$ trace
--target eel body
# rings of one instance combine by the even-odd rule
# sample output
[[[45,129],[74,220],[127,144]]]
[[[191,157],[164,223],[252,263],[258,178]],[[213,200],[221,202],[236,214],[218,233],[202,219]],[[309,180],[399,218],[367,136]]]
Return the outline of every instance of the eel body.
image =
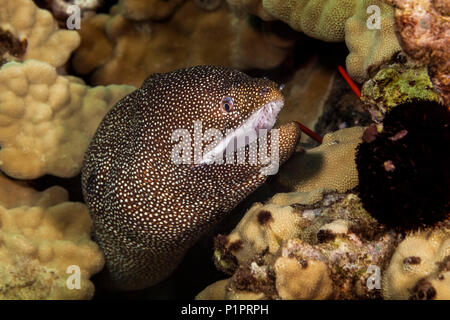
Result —
[[[99,127],[85,155],[82,173],[83,194],[94,222],[94,237],[105,254],[109,285],[120,290],[134,290],[151,286],[167,278],[177,265],[185,253],[205,231],[209,229],[242,200],[262,184],[270,173],[264,171],[268,164],[252,160],[251,146],[261,147],[262,136],[247,140],[243,148],[238,148],[236,132],[263,129],[270,130],[266,142],[270,143],[276,117],[283,105],[284,100],[277,84],[266,79],[252,78],[236,70],[212,66],[199,66],[151,76],[143,83],[142,87],[122,99],[107,113]],[[284,162],[293,151],[300,136],[300,128],[291,122],[277,129],[279,162]],[[234,146],[234,158],[244,149],[245,163],[221,163],[216,161],[230,146]],[[220,134],[214,143],[205,136],[206,132]],[[178,151],[182,161],[175,159]],[[270,145],[268,153],[276,149]]]

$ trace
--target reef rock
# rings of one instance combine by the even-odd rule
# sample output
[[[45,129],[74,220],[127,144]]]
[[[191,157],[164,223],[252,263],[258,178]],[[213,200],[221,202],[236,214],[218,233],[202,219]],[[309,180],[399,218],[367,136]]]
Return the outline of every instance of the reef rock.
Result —
[[[215,261],[217,268],[229,274],[233,274],[231,278],[209,287],[198,295],[198,299],[218,298],[220,293],[224,293],[221,299],[233,297],[239,292],[251,292],[255,298],[284,299],[363,299],[381,297],[381,271],[386,268],[396,243],[395,233],[387,232],[363,209],[358,196],[353,193],[339,193],[316,190],[306,193],[278,194],[265,204],[255,204],[247,213],[235,229],[227,236],[219,235],[216,239]]]
[[[390,0],[396,7],[395,13],[396,29],[402,49],[411,57],[423,65],[427,65],[433,83],[443,97],[446,104],[450,104],[450,7],[447,0]]]
[[[361,99],[365,102],[364,106],[371,115],[374,122],[380,122],[389,111],[394,107],[398,105],[414,99],[426,100],[430,100],[438,102],[442,100],[436,91],[429,77],[426,66],[420,66],[416,64],[408,62],[409,63],[393,63],[382,67],[374,77],[363,84]]]

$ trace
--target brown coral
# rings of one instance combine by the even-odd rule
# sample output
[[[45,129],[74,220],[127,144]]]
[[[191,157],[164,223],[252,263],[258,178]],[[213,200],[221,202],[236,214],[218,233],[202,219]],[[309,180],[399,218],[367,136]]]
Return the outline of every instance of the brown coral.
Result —
[[[255,29],[245,17],[234,16],[224,5],[213,11],[202,10],[192,0],[180,5],[173,15],[162,23],[147,20],[137,23],[127,19],[118,7],[113,7],[110,15],[98,15],[84,20],[82,27],[79,31],[82,39],[82,44],[76,52],[72,61],[74,68],[82,74],[92,73],[91,81],[96,84],[124,83],[139,86],[149,74],[168,72],[172,70],[194,65],[221,65],[242,68],[272,68],[277,66],[284,60],[293,44],[293,41],[282,40],[270,33]],[[256,59],[254,54],[255,48],[259,53]]]
[[[162,73],[190,65],[231,65],[231,45],[232,41],[231,22],[232,18],[229,12],[223,8],[215,11],[207,12],[197,7],[191,0],[181,6],[167,22],[157,24],[146,22],[137,25],[124,17],[116,8],[112,12],[118,13],[110,16],[101,15],[85,20],[81,29],[82,44],[74,55],[73,66],[78,72],[87,73],[94,71],[91,81],[95,84],[124,83],[139,86],[150,73]],[[217,21],[222,21],[221,27],[217,29]]]
[[[235,10],[239,12],[243,12],[248,13],[259,16],[262,19],[266,21],[274,20],[275,18],[270,15],[264,8],[261,0],[227,0],[228,4]]]
[[[172,15],[176,11],[177,7],[185,0],[120,0],[119,3],[120,9],[124,16],[128,19],[137,21],[152,20],[158,21],[166,19]]]
[[[285,94],[285,105],[279,115],[277,124],[286,124],[294,119],[300,122],[309,128],[314,128],[319,118],[323,111],[325,103],[330,93],[335,77],[335,71],[322,65],[317,58],[313,59],[297,70],[294,75],[292,80],[288,82],[284,90]],[[302,139],[303,141],[307,139],[306,134]]]
[[[19,39],[15,37],[12,33],[8,31],[4,31],[0,29],[0,66],[13,59],[22,59],[25,53],[26,53],[27,43],[26,39],[19,40]]]

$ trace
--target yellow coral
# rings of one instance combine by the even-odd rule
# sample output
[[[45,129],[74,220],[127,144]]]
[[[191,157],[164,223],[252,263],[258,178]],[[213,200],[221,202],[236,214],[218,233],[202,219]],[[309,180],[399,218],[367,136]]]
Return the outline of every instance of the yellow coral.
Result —
[[[347,71],[352,78],[358,82],[362,82],[368,79],[370,75],[370,71],[390,59],[393,55],[402,50],[395,34],[394,8],[378,0],[364,0],[358,2],[354,15],[348,19],[345,25],[345,42],[350,52],[346,60]],[[380,8],[380,24],[379,29],[369,29],[367,24],[369,17],[365,9],[374,4]]]
[[[408,236],[399,244],[383,277],[383,295],[385,299],[408,299],[412,297],[416,298],[421,283],[428,285],[427,292],[422,293],[424,299],[450,299],[449,271],[450,257],[450,234],[449,230],[443,229],[436,229],[438,230],[417,232]]]
[[[320,188],[326,188],[335,190],[340,192],[344,192],[357,186],[358,182],[358,175],[354,159],[357,145],[362,141],[361,138],[364,131],[364,127],[353,127],[344,129],[325,135],[323,142],[320,146],[309,150],[304,154],[296,154],[288,160],[281,169],[278,178],[279,183],[286,188],[300,192],[305,192]]]
[[[32,179],[47,174],[51,174],[62,177],[73,177],[79,172],[85,151],[101,120],[110,107],[114,105],[120,98],[134,90],[134,87],[113,85],[105,87],[89,88],[81,80],[74,77],[58,75],[54,67],[44,62],[29,60],[23,63],[11,62],[3,66],[0,70],[0,143],[1,147],[0,156],[0,168],[10,176],[21,179]]]
[[[223,279],[225,280],[220,280],[210,285],[204,289],[198,294],[196,295],[195,300],[224,300],[226,295],[226,287],[228,286],[230,279]]]
[[[0,174],[0,191],[11,190],[11,197],[5,196],[2,191],[0,198],[0,299],[90,299],[94,293],[94,286],[89,279],[91,275],[101,270],[104,264],[104,258],[97,245],[89,239],[92,223],[86,206],[82,203],[68,202],[68,196],[67,191],[59,187],[52,187],[42,192],[38,192],[10,180]],[[70,288],[69,284],[73,283],[70,277],[74,272],[71,266],[76,266],[80,272],[80,287]]]
[[[314,38],[326,41],[335,42],[343,41],[344,37],[345,21],[353,14],[355,7],[355,0],[262,0],[263,6],[268,13],[281,20],[287,23],[294,29],[302,32]]]
[[[288,206],[283,207],[275,204],[270,204],[264,205],[257,203],[252,206],[228,237],[229,243],[232,247],[234,243],[243,243],[250,244],[233,252],[239,263],[242,263],[252,258],[256,253],[260,253],[267,249],[270,254],[275,254],[278,250],[283,240],[297,237],[301,231],[302,218],[292,207]]]
[[[37,59],[48,63],[55,67],[64,65],[73,51],[79,46],[80,38],[76,31],[63,30],[59,30],[57,23],[53,18],[50,12],[38,8],[32,0],[0,0],[0,30],[9,31],[15,37],[21,40],[26,40],[27,44],[26,51],[22,59]]]
[[[303,251],[301,248],[308,245],[297,239],[291,239],[286,242],[281,250],[280,255],[275,261],[274,266],[276,277],[276,286],[278,293],[283,300],[325,299],[329,299],[333,298],[334,294],[333,284],[327,264],[316,257],[304,255],[305,254],[298,255],[297,251]]]

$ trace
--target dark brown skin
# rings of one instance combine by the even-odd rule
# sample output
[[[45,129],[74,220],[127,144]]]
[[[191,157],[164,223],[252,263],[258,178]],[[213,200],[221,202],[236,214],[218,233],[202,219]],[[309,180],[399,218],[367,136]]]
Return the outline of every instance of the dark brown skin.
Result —
[[[261,173],[262,164],[206,164],[200,165],[176,164],[170,159],[174,143],[170,138],[174,129],[187,128],[193,137],[193,121],[202,121],[203,130],[215,127],[225,134],[225,129],[235,129],[266,103],[284,99],[276,84],[266,79],[255,79],[235,70],[220,67],[202,66],[179,70],[166,74],[150,76],[144,83],[142,87],[121,100],[104,118],[86,154],[82,173],[83,193],[94,222],[95,238],[105,254],[111,287],[122,290],[133,290],[152,286],[169,276],[189,248],[196,242],[199,237],[266,180],[267,176]],[[279,146],[280,163],[284,162],[293,151],[300,136],[300,128],[292,122],[279,129]],[[233,107],[229,112],[224,111],[223,102],[224,97],[233,97]],[[202,148],[208,144],[203,141]]]

